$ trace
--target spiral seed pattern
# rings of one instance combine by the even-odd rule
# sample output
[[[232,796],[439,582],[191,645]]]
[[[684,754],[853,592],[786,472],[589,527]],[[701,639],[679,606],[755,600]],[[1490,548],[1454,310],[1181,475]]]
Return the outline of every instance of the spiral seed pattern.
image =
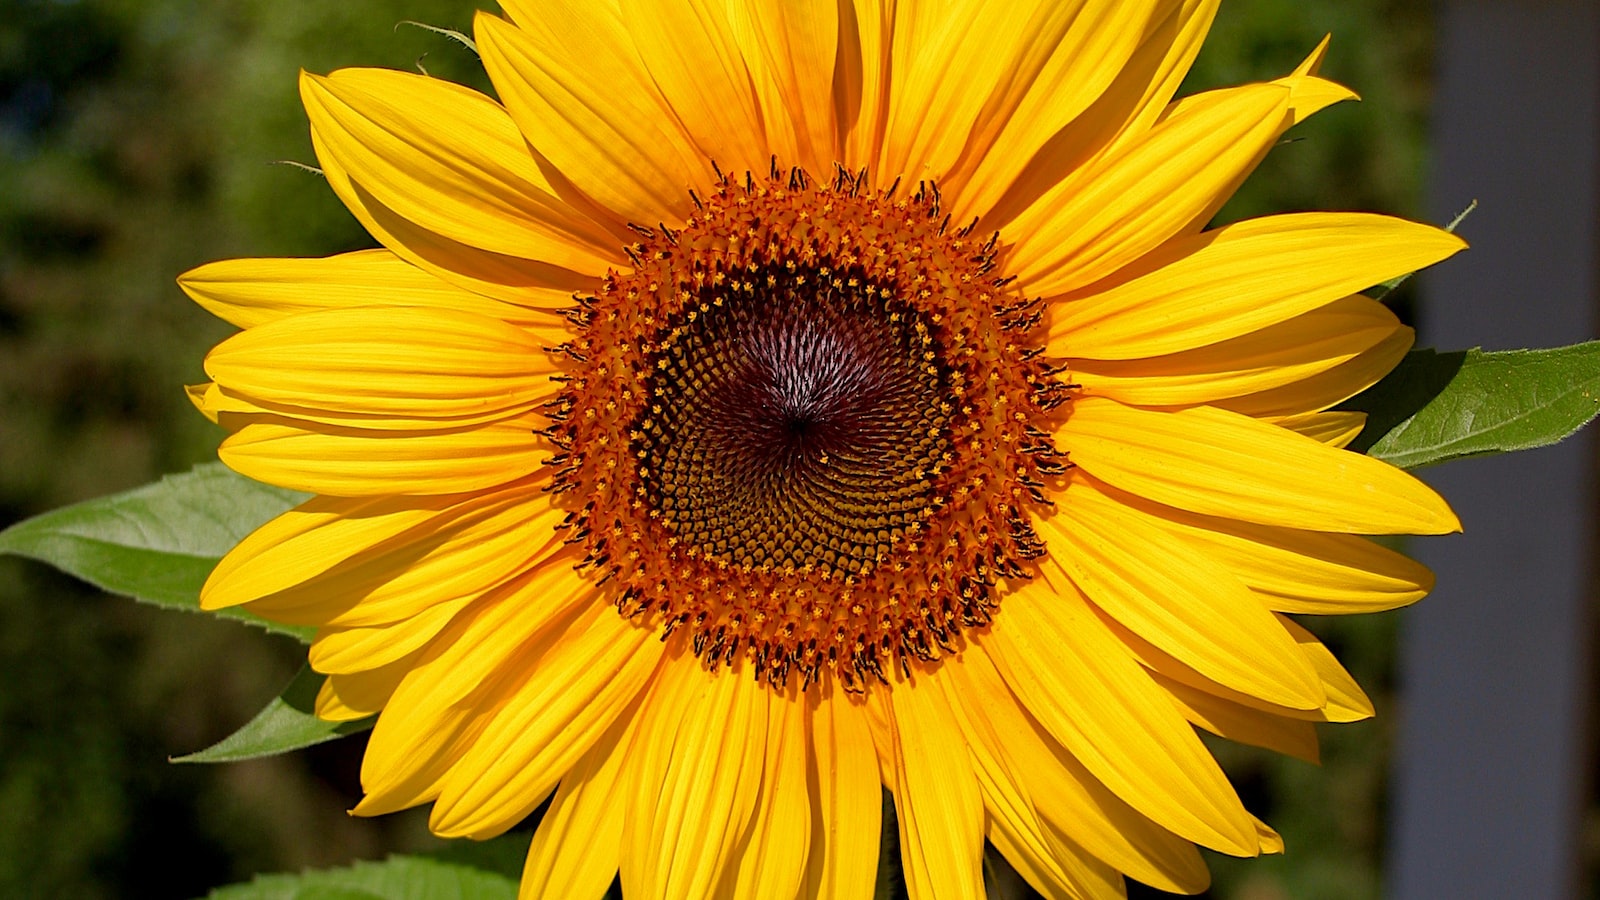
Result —
[[[659,409],[643,418],[638,453],[650,503],[673,533],[712,560],[751,568],[765,566],[826,569],[840,576],[863,573],[885,559],[912,525],[929,517],[935,505],[933,488],[949,451],[949,409],[938,347],[921,315],[877,285],[854,273],[837,287],[813,267],[766,261],[757,277],[706,292],[662,342],[648,388]]]

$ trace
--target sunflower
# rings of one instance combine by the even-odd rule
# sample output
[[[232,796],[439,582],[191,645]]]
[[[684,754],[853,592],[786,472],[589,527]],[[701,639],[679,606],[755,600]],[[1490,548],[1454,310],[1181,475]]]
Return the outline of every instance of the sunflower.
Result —
[[[1285,78],[1172,100],[1215,14],[1215,0],[1035,0],[1014,3],[504,0],[507,17],[479,14],[474,37],[499,100],[425,75],[357,68],[301,80],[315,150],[330,186],[383,248],[318,259],[245,259],[206,264],[179,279],[196,302],[244,330],[213,349],[192,399],[228,431],[220,458],[243,475],[317,495],[244,539],[209,578],[202,602],[317,628],[309,662],[327,676],[316,712],[335,721],[378,715],[363,764],[361,815],[431,803],[435,833],[487,839],[548,804],[527,857],[523,897],[599,898],[618,874],[628,898],[872,897],[885,789],[892,795],[911,897],[980,897],[986,840],[1046,897],[1123,897],[1125,876],[1171,892],[1200,892],[1209,879],[1197,846],[1242,856],[1281,851],[1280,837],[1246,811],[1196,731],[1314,759],[1314,723],[1360,720],[1373,708],[1326,648],[1289,616],[1389,610],[1426,594],[1430,573],[1361,535],[1452,532],[1459,522],[1438,495],[1396,468],[1344,449],[1363,417],[1331,408],[1377,381],[1410,348],[1412,332],[1359,290],[1450,257],[1462,242],[1434,228],[1364,213],[1291,213],[1207,228],[1218,208],[1290,126],[1352,93],[1316,75],[1326,44]]]

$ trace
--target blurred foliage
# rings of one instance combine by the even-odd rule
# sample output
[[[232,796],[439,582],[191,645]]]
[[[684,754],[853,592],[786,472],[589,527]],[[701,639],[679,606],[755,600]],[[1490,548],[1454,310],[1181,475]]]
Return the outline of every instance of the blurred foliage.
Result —
[[[243,255],[318,255],[371,245],[318,177],[274,161],[314,162],[296,92],[296,70],[326,71],[346,64],[415,68],[482,88],[487,84],[473,55],[444,37],[396,24],[407,19],[470,31],[472,4],[450,0],[341,0],[335,4],[265,0],[0,0],[0,526],[63,504],[125,489],[213,457],[218,434],[189,408],[179,386],[200,379],[200,358],[228,329],[183,300],[173,276],[206,260]],[[251,875],[435,847],[416,813],[371,820],[349,819],[362,744],[356,737],[291,757],[219,767],[171,767],[164,759],[211,744],[246,720],[287,682],[300,663],[295,645],[227,622],[170,614],[97,594],[40,566],[0,561],[0,897],[186,897]],[[1323,73],[1362,92],[1367,102],[1334,107],[1297,129],[1222,215],[1226,220],[1279,209],[1365,209],[1417,213],[1432,35],[1424,0],[1228,0],[1187,90],[1275,77],[1292,69],[1329,31],[1336,37]],[[1217,746],[1250,805],[1285,833],[1289,856],[1242,864],[1215,858],[1215,896],[1251,900],[1377,897],[1380,879],[1394,618],[1312,623],[1375,695],[1379,721],[1329,730],[1322,769],[1233,746]]]

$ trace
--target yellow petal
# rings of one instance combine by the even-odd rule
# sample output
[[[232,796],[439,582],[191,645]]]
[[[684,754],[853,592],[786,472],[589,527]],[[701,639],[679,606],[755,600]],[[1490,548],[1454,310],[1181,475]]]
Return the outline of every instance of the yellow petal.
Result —
[[[891,52],[898,0],[852,0],[840,4],[840,44],[837,56],[839,90],[836,96],[836,110],[845,145],[844,166],[853,171],[865,168],[873,175],[882,145],[891,93]]]
[[[1255,417],[1277,417],[1301,415],[1325,410],[1358,394],[1375,384],[1391,371],[1404,357],[1414,343],[1414,333],[1408,328],[1398,331],[1357,357],[1328,371],[1282,387],[1243,396],[1216,401],[1213,405]]]
[[[940,665],[940,677],[926,679],[927,685],[940,691],[959,731],[958,743],[965,745],[978,781],[989,818],[1007,821],[1016,835],[1034,849],[1047,854],[1028,783],[1013,766],[989,718],[976,708],[994,700],[990,697],[971,696],[971,680],[945,676],[955,668],[967,664],[964,655],[943,660]]]
[[[754,809],[750,827],[737,854],[738,862],[734,877],[723,893],[733,900],[764,900],[768,898],[797,896],[804,881],[811,847],[811,800],[807,783],[806,699],[775,694],[769,700],[765,763],[761,784],[761,794]]]
[[[1459,522],[1439,495],[1407,473],[1374,459],[1325,446],[1310,438],[1227,411],[1205,407],[1166,412],[1142,410],[1102,398],[1084,397],[1074,402],[1070,419],[1056,432],[1056,441],[1074,463],[1098,479],[1136,495],[1193,512],[1302,529],[1373,534],[1402,533],[1436,534],[1459,530]]]
[[[942,180],[967,136],[977,107],[996,75],[984,76],[984,60],[1008,56],[1005,50],[1021,46],[1021,29],[1018,21],[1005,22],[998,37],[993,34],[999,17],[985,0],[954,0],[948,3],[896,3],[889,45],[891,88],[888,98],[884,137],[872,166],[884,184],[902,178],[910,185],[923,180]],[[1019,18],[1028,19],[1030,10],[1024,10]]]
[[[393,252],[381,249],[360,251],[323,258],[295,259],[233,259],[205,264],[178,277],[179,286],[196,302],[216,316],[243,328],[251,328],[303,312],[365,306],[420,307],[456,310],[516,324],[531,333],[546,346],[555,346],[570,338],[570,326],[557,315],[491,299],[454,286],[396,256]]]
[[[494,591],[453,619],[413,665],[391,697],[369,741],[362,768],[362,783],[367,795],[354,811],[363,815],[379,815],[438,798],[442,784],[500,710],[506,706],[532,665],[569,637],[583,633],[574,618],[608,611],[590,595],[573,595],[566,587],[574,576],[569,566],[546,566]]]
[[[184,389],[186,396],[194,407],[214,423],[218,423],[218,412],[207,402],[207,394],[215,388],[214,382],[207,382],[202,384],[192,385],[186,385]]]
[[[526,29],[534,29],[541,25],[546,7],[544,0],[499,0],[499,5],[506,13],[508,17],[520,27]],[[598,12],[614,15],[620,14],[620,0],[592,0],[590,6]]]
[[[1397,276],[1437,263],[1466,247],[1462,240],[1443,230],[1388,217],[1354,213],[1304,213],[1252,219],[1169,242],[1111,279],[1054,302],[1049,327],[1051,350],[1061,355],[1095,359],[1128,359],[1172,353],[1235,338],[1304,313]]]
[[[618,12],[590,3],[544,2],[535,25],[522,30],[483,12],[475,20],[475,32],[486,70],[527,142],[589,198],[625,222],[652,225],[664,221],[680,221],[690,210],[689,190],[707,185],[712,177],[709,165],[672,121],[632,46],[632,40]]]
[[[324,681],[316,699],[314,710],[317,717],[329,721],[353,721],[377,714],[383,709],[414,661],[411,656],[377,669],[341,675],[331,675]]]
[[[221,387],[273,412],[305,419],[367,428],[425,428],[490,421],[548,400],[555,391],[549,376],[558,370],[535,336],[504,322],[456,310],[412,308],[358,308],[327,310],[296,315],[244,331],[219,344],[206,358],[206,371]]]
[[[870,691],[865,692],[864,702],[860,707],[872,731],[873,739],[872,745],[877,756],[879,772],[883,787],[892,795],[898,795],[897,775],[891,707],[886,693]]]
[[[414,709],[416,692],[407,690],[407,685],[417,681],[415,671],[403,679],[375,725],[362,760],[361,779],[365,795],[351,813],[364,816],[384,815],[437,799],[441,782],[451,771],[504,702],[504,695],[490,694],[477,704],[444,708],[420,723]]]
[[[284,421],[283,417],[266,408],[220,386],[213,382],[188,389],[191,401],[199,407],[203,414],[232,434],[251,423],[265,421]]]
[[[839,49],[840,3],[836,0],[793,0],[777,4],[754,0],[736,0],[728,6],[734,35],[755,79],[768,138],[781,164],[799,164],[815,175],[825,175],[841,157],[833,90],[836,55]]]
[[[1253,162],[1279,134],[1288,109],[1289,89],[1271,84],[1252,86],[1195,106],[1188,114],[1169,117],[1154,129],[1061,182],[1006,228],[1015,241],[1007,259],[1007,268],[1018,276],[1021,289],[1029,295],[1054,296],[1083,287],[1111,275],[1171,238],[1232,185],[1236,173]]]
[[[396,622],[381,625],[348,627],[322,627],[316,634],[308,654],[309,664],[317,671],[332,674],[347,674],[380,668],[408,656],[432,640],[475,597],[469,595],[426,607],[414,615]]]
[[[501,833],[530,814],[563,776],[637,699],[660,661],[663,646],[652,631],[627,621],[607,604],[596,604],[583,611],[570,629],[532,664],[519,685],[511,686],[504,706],[444,780],[430,818],[430,829],[440,836],[484,839]]]
[[[588,276],[603,275],[609,266],[622,262],[620,248],[606,230],[559,199],[539,169],[510,115],[495,102],[469,89],[439,79],[382,69],[345,69],[326,77],[305,74],[301,81],[302,98],[315,133],[349,178],[397,214],[445,237],[483,250],[557,265]]]
[[[1311,722],[1284,717],[1233,702],[1153,673],[1154,680],[1170,693],[1176,706],[1190,722],[1214,734],[1236,742],[1265,748],[1313,763],[1318,762],[1319,754],[1315,728]]]
[[[888,689],[897,785],[896,801],[904,875],[911,897],[983,899],[982,863],[984,814],[981,795],[958,728],[945,701],[930,680],[942,674],[934,670],[914,676],[916,680],[899,681]]]
[[[252,609],[275,620],[347,628],[370,628],[386,625],[438,604],[452,604],[490,590],[538,567],[568,572],[567,584],[549,583],[551,592],[565,586],[563,595],[549,598],[556,604],[588,587],[583,577],[571,569],[578,559],[574,549],[561,545],[565,535],[556,531],[566,512],[553,506],[542,486],[536,483],[485,497],[493,502],[469,501],[397,536],[355,549],[342,521],[281,542],[234,568],[212,589],[222,595],[254,594]],[[305,580],[265,594],[268,584],[283,583],[274,566],[299,567],[300,560],[326,558],[334,547],[346,547],[349,555]]]
[[[539,470],[549,458],[550,448],[536,441],[532,433],[541,423],[529,415],[500,421],[448,430],[402,432],[369,430],[271,420],[247,423],[221,444],[218,458],[232,469],[251,478],[295,490],[346,497],[398,494],[431,495],[471,492],[506,484]]]
[[[599,279],[545,262],[528,260],[467,245],[428,229],[399,215],[352,180],[316,131],[311,132],[312,145],[330,187],[368,232],[395,255],[447,282],[474,293],[527,308],[550,311],[571,307],[573,293],[591,294],[599,288]]]
[[[942,662],[940,676],[927,681],[941,690],[960,730],[981,789],[991,842],[1016,864],[1030,882],[1046,896],[1069,898],[1116,895],[1122,884],[1120,872],[1055,838],[1038,817],[1031,793],[1030,779],[1013,765],[989,718],[972,709],[976,704],[988,702],[990,698],[970,697],[965,689],[968,683],[946,676],[953,667],[966,664],[961,658],[947,658]]]
[[[201,591],[202,609],[215,610],[253,601],[309,583],[349,564],[359,567],[363,561],[386,552],[403,552],[377,568],[384,573],[380,581],[392,577],[391,568],[403,568],[435,544],[449,544],[461,527],[485,511],[524,501],[541,486],[536,484],[506,490],[505,495],[447,496],[420,498],[393,497],[350,499],[318,496],[272,519],[239,542],[216,566]],[[337,621],[340,625],[380,624],[393,618],[371,618],[357,621]],[[530,559],[539,553],[542,543],[528,545]],[[351,591],[351,585],[343,584],[338,592]]]
[[[1350,722],[1372,717],[1374,710],[1349,675],[1321,644],[1287,618],[1280,616],[1279,620],[1299,645],[1316,670],[1324,693],[1328,699],[1326,706],[1313,710],[1294,709],[1269,703],[1251,695],[1233,690],[1206,678],[1114,621],[1104,618],[1107,626],[1152,677],[1178,683],[1245,707],[1285,718],[1314,722]]]
[[[1266,419],[1271,423],[1311,438],[1321,443],[1338,448],[1345,448],[1364,430],[1368,414],[1359,412],[1322,412]]]
[[[1035,843],[1030,836],[1019,833],[1010,821],[991,817],[987,833],[990,842],[1035,891],[1047,900],[1125,900],[1127,894],[1122,874],[1110,866],[1059,840],[1042,846]]]
[[[738,175],[748,171],[761,174],[768,172],[771,149],[766,139],[758,100],[754,93],[751,71],[738,46],[725,2],[697,0],[669,3],[658,0],[622,0],[621,11],[635,40],[634,46],[655,84],[702,155],[716,161],[724,171]]]
[[[812,833],[804,896],[821,900],[871,900],[875,891],[882,803],[877,757],[874,749],[872,732],[857,700],[835,689],[827,698],[808,698],[810,747],[808,780],[815,805],[811,816]]]
[[[1028,43],[1019,59],[1023,64],[1012,69],[996,68],[1001,77],[975,121],[982,130],[967,141],[964,154],[940,186],[951,199],[956,221],[968,221],[987,212],[1046,143],[1093,104],[1123,71],[1142,41],[1182,7],[1180,0],[1081,0],[1053,10],[1024,7],[1002,11],[1019,25],[1027,15],[1041,17],[1038,28],[1031,23],[1008,40]],[[1049,55],[1041,67],[1036,55],[1041,49]]]
[[[519,900],[542,900],[546,898],[601,898],[615,879],[620,860],[619,847],[624,821],[624,768],[634,746],[636,714],[617,721],[564,778],[547,812],[542,816],[529,849],[519,889]]]
[[[1037,581],[1006,597],[1004,613],[996,617],[987,647],[1008,686],[1033,716],[1097,778],[1130,805],[1159,824],[1196,843],[1233,855],[1255,855],[1258,849],[1256,834],[1233,788],[1182,716],[1076,593]]]
[[[479,705],[448,710],[430,724],[431,729],[422,741],[409,747],[406,755],[387,765],[380,765],[369,749],[385,722],[381,713],[362,761],[363,799],[349,812],[353,815],[368,817],[386,815],[433,801],[439,796],[441,783],[471,746],[498,708],[494,701]]]
[[[1164,110],[1187,73],[1215,16],[1220,0],[1186,0],[1150,31],[1113,81],[1090,107],[1050,137],[1004,189],[1004,194],[987,206],[978,231],[999,230],[1068,176],[1087,167],[1090,161],[1107,155],[1125,143],[1145,134]]]
[[[1290,89],[1289,114],[1279,128],[1279,135],[1330,105],[1358,98],[1356,94],[1343,86],[1314,76],[1328,43],[1326,38],[1295,72],[1271,83]],[[1195,234],[1205,228],[1220,209],[1266,156],[1276,141],[1258,149],[1256,157],[1236,172],[1231,183],[1207,206],[1198,212],[1184,231]],[[1233,91],[1249,90],[1249,86],[1229,88],[1192,95],[1173,104],[1162,114],[1164,118],[1180,116],[1207,102],[1213,94],[1218,100]]]
[[[574,625],[580,613],[591,613],[595,606],[593,593],[575,594],[569,589],[575,577],[569,566],[549,564],[495,590],[451,621],[407,676],[386,712],[394,722],[381,740],[369,745],[368,756],[376,771],[397,767],[406,761],[423,733],[461,709],[479,703],[497,709],[504,705],[519,677],[551,648],[573,635],[584,636],[583,623],[593,623],[593,615]]]
[[[1360,686],[1321,642],[1302,626],[1285,616],[1280,615],[1279,619],[1312,661],[1323,681],[1330,703],[1325,709],[1329,721],[1338,722],[1360,721],[1371,717],[1376,713],[1372,703]]]
[[[987,720],[998,744],[989,752],[1012,760],[1015,771],[1025,773],[1026,784],[1049,837],[1083,849],[1133,878],[1166,891],[1196,894],[1210,882],[1206,866],[1194,845],[1159,826],[1121,800],[1042,730],[1041,726],[1020,708],[1018,699],[1005,684],[991,660],[991,654],[979,646],[969,645],[957,660],[945,662],[955,695],[961,699],[963,711],[971,718]]]
[[[1088,479],[1076,479],[1060,497],[1057,513],[1039,524],[1052,562],[1066,572],[1092,602],[1121,624],[1213,680],[1281,706],[1305,709],[1319,708],[1327,702],[1311,664],[1258,599],[1226,568],[1134,508],[1100,493]]]
[[[745,670],[707,672],[696,657],[682,653],[665,661],[657,688],[646,698],[639,740],[643,752],[638,755],[622,842],[621,873],[624,895],[672,900],[700,900],[711,896],[730,865],[738,865],[734,853],[751,819],[760,790],[766,750],[768,691]]]
[[[1255,822],[1262,849],[1262,855],[1277,855],[1285,852],[1285,842],[1279,834],[1259,818],[1252,816]]]
[[[1070,363],[1069,376],[1089,394],[1108,397],[1123,403],[1147,406],[1175,406],[1203,404],[1278,388],[1317,376],[1350,361],[1406,329],[1383,304],[1357,294],[1250,333],[1215,344],[1146,359],[1128,360],[1083,360]]]
[[[1294,93],[1291,102],[1292,116],[1291,125],[1300,123],[1321,110],[1337,103],[1359,99],[1358,95],[1345,86],[1318,77],[1308,64],[1313,60],[1325,54],[1328,42],[1326,38],[1305,62],[1293,73],[1274,82],[1290,87]],[[1183,100],[1173,109],[1172,114],[1181,113]]]
[[[895,82],[880,170],[886,179],[904,174],[909,180],[934,179],[958,193],[971,166],[988,153],[998,133],[1017,117],[1018,108],[1042,75],[1048,80],[1039,88],[1065,109],[1051,111],[1068,122],[1108,84],[1144,30],[1153,3],[1145,0],[1115,4],[1090,0],[1003,2],[910,5],[897,14],[893,64]],[[1040,121],[1039,140],[1052,129],[1040,109],[1029,112]],[[1120,7],[1120,15],[1107,18],[1112,6]]]
[[[1258,525],[1229,518],[1200,515],[1156,504],[1101,484],[1098,488],[1125,505],[1143,511],[1152,523],[1179,536],[1253,589],[1268,607],[1279,612],[1334,614],[1381,611],[1405,606],[1423,597],[1433,587],[1434,577],[1425,566],[1363,537]]]
[[[369,547],[383,543],[413,527],[434,520],[443,511],[463,501],[458,497],[349,499],[317,496],[268,521],[235,545],[214,568],[201,591],[201,608],[208,611],[236,606],[314,578]]]

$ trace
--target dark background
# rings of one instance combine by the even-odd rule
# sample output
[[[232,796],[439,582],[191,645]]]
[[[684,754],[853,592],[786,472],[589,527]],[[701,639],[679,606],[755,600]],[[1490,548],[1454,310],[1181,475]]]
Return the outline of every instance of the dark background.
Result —
[[[447,38],[398,23],[409,19],[469,31],[473,4],[446,0],[0,0],[0,527],[54,507],[132,487],[213,458],[219,434],[187,405],[181,385],[201,380],[200,359],[230,329],[190,304],[172,282],[177,274],[204,261],[233,256],[320,255],[372,245],[317,176],[275,161],[314,162],[296,90],[296,71],[363,65],[416,68],[486,89],[477,59]],[[209,745],[245,721],[286,683],[304,656],[298,645],[231,624],[156,610],[98,593],[40,565],[0,558],[0,898],[191,897],[259,872],[291,870],[438,846],[418,811],[376,820],[353,819],[343,812],[357,800],[360,736],[284,758],[218,767],[173,766],[165,758]],[[1291,134],[1221,218],[1306,209],[1376,210],[1420,218],[1433,27],[1423,0],[1228,0],[1187,89],[1273,78],[1288,72],[1330,31],[1335,40],[1323,73],[1356,89],[1365,101],[1331,108]],[[1289,856],[1249,862],[1214,859],[1215,898],[1360,900],[1380,896],[1396,619],[1391,614],[1309,624],[1331,643],[1379,704],[1378,721],[1327,729],[1322,768],[1220,743],[1215,747],[1251,807],[1286,835]]]

